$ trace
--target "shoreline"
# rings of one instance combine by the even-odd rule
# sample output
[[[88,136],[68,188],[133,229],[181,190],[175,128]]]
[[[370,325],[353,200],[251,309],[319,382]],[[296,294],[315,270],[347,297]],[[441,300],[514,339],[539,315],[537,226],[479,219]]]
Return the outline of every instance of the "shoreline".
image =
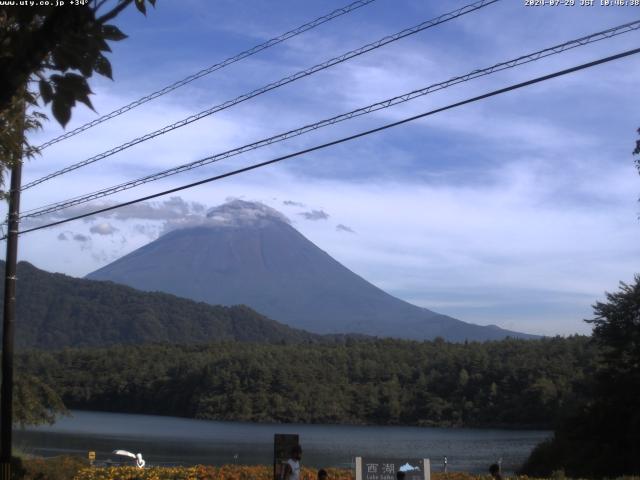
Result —
[[[447,424],[371,423],[366,423],[352,422],[354,423],[308,422],[304,423],[298,422],[247,420],[224,419],[208,418],[199,418],[172,414],[150,413],[132,411],[98,410],[72,407],[68,409],[71,417],[74,412],[125,415],[164,417],[162,418],[213,422],[217,423],[234,424],[276,426],[290,426],[294,425],[309,426],[361,427],[401,427],[425,429],[470,430],[528,431],[553,432],[553,425],[546,425],[524,424],[520,425],[508,424],[473,424],[469,425]],[[70,415],[63,415],[58,418],[63,419]]]

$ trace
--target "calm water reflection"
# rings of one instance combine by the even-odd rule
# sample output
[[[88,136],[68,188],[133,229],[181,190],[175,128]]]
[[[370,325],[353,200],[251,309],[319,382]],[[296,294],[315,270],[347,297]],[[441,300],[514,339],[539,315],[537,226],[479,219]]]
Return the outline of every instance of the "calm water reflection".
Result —
[[[305,452],[302,463],[311,466],[350,466],[355,456],[396,457],[408,456],[431,458],[433,472],[441,470],[443,456],[448,456],[449,471],[460,470],[475,472],[486,472],[488,465],[502,458],[504,471],[512,471],[521,464],[536,444],[549,436],[551,432],[513,430],[359,426],[289,424],[285,425],[208,421],[156,416],[74,411],[72,417],[62,419],[54,425],[18,430],[14,434],[16,446],[30,453],[47,456],[69,453],[85,456],[88,450],[95,450],[99,461],[115,458],[109,453],[115,449],[124,449],[143,454],[148,463],[209,464],[241,463],[246,464],[272,464],[273,433],[299,433]]]

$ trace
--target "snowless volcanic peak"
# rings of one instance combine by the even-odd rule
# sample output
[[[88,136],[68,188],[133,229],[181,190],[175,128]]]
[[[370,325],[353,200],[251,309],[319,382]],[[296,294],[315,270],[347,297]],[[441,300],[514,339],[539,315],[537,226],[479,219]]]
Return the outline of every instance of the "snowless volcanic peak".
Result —
[[[451,341],[500,339],[509,336],[527,338],[525,334],[471,324],[408,303],[381,290],[335,260],[295,229],[284,215],[262,203],[233,200],[209,211],[206,217],[200,216],[192,222],[188,219],[156,240],[88,275],[89,279],[108,280],[148,291],[159,291],[214,305],[246,305],[267,316],[291,326],[316,333],[354,333],[425,340],[440,336]]]
[[[274,209],[258,202],[251,202],[235,199],[211,209],[207,213],[207,226],[233,227],[264,226],[273,222],[281,222],[287,224],[292,223],[286,216]]]

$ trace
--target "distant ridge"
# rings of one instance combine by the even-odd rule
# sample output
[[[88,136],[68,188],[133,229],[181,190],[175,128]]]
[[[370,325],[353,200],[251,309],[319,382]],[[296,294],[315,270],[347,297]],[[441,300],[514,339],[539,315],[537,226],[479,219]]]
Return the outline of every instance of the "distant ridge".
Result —
[[[294,327],[321,334],[332,333],[352,333],[420,340],[441,337],[450,341],[500,340],[508,336],[520,338],[536,338],[531,335],[506,330],[493,326],[481,326],[468,323],[408,303],[384,292],[343,266],[295,230],[283,214],[261,203],[234,200],[209,211],[207,217],[196,223],[186,219],[181,227],[88,275],[89,279],[108,280],[148,291],[161,291],[212,304],[230,305],[245,304],[270,317]]]
[[[269,319],[245,306],[213,306],[163,293],[142,292],[127,286],[75,278],[61,274],[45,272],[26,262],[19,262],[18,269],[16,344],[22,348],[60,349],[66,347],[90,347],[123,344],[142,344],[157,343],[192,344],[228,341],[271,343],[293,343],[329,341],[335,340],[295,329]],[[0,271],[4,275],[5,262],[0,261]]]

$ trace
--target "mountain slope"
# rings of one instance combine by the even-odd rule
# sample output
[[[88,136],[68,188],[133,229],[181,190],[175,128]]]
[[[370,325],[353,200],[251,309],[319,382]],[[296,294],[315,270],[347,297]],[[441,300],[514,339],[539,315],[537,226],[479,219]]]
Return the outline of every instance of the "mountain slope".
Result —
[[[322,340],[319,336],[291,328],[269,319],[245,306],[222,307],[205,304],[163,293],[141,292],[129,287],[108,282],[96,282],[43,271],[26,262],[19,262],[18,270],[16,343],[18,347],[32,347],[49,349],[66,347],[105,346],[120,344],[173,343],[188,344],[227,340],[258,342],[316,342]],[[0,261],[0,272],[4,273],[5,263]],[[3,301],[0,297],[0,307]]]
[[[500,339],[509,336],[525,338],[530,336],[497,328],[474,325],[410,304],[388,294],[349,270],[313,244],[292,227],[282,214],[262,204],[234,200],[209,212],[208,219],[203,225],[175,230],[104,267],[90,274],[87,278],[122,283],[142,290],[168,292],[179,296],[209,303],[226,305],[245,304],[270,317],[294,327],[318,333],[355,333],[413,339],[430,339],[440,336],[451,341]]]

